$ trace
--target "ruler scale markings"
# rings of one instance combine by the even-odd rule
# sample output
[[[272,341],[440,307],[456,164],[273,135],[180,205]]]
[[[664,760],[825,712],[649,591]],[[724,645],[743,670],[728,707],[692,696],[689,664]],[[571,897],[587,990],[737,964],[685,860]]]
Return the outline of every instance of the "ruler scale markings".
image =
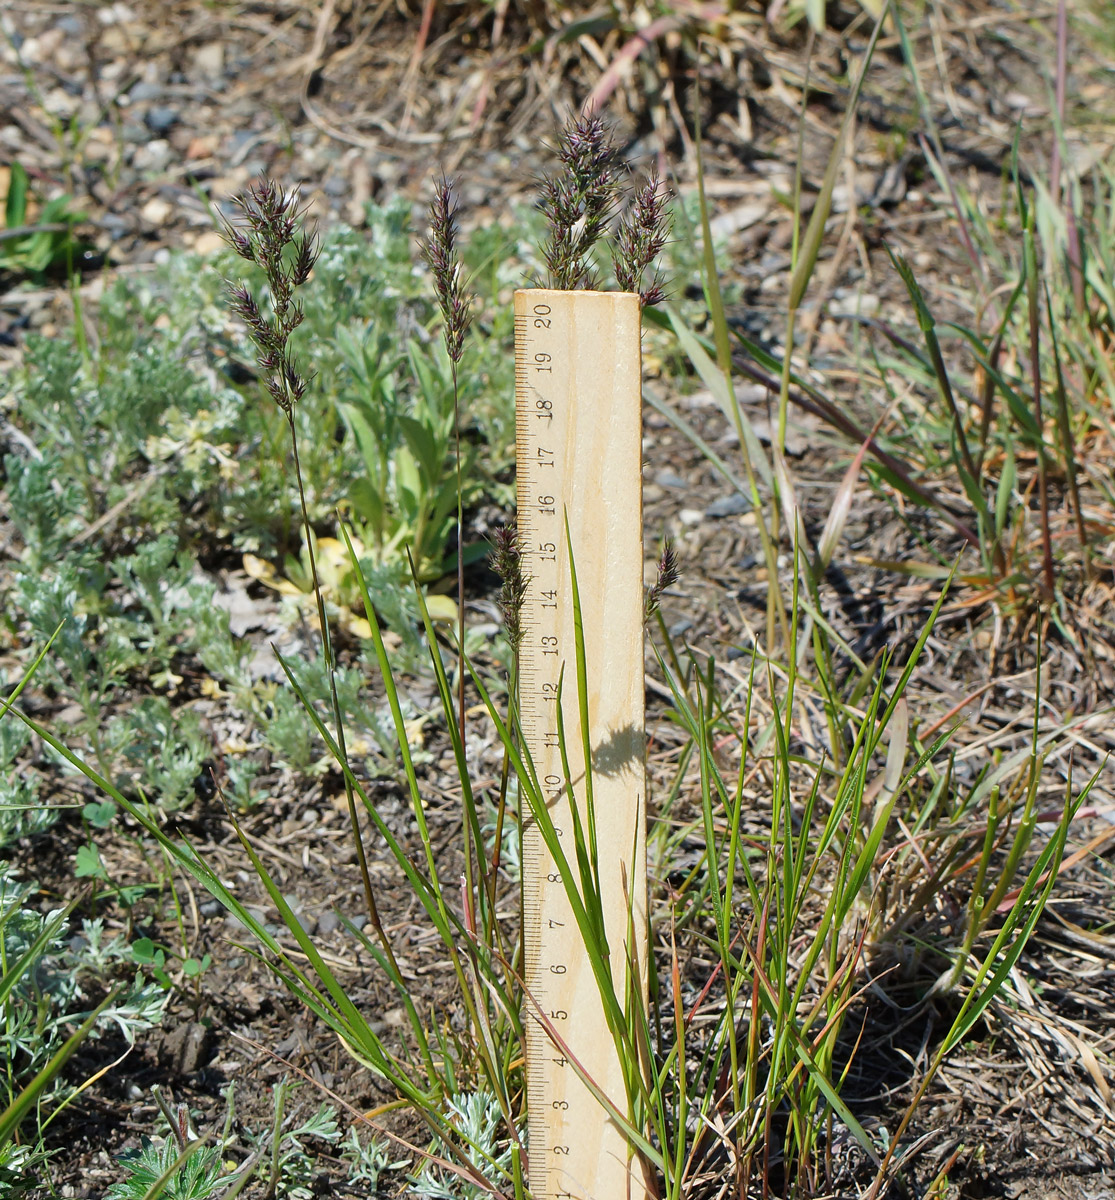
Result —
[[[558,836],[568,840],[567,858],[574,863],[571,814],[559,748],[557,706],[559,684],[574,798],[584,819],[584,775],[566,522],[576,564],[584,623],[594,796],[605,921],[617,995],[624,996],[629,894],[633,899],[635,931],[641,940],[645,926],[645,796],[642,609],[640,311],[638,297],[625,293],[559,292],[538,289],[515,294],[517,497],[526,589],[520,662],[520,724]],[[536,1200],[639,1200],[648,1194],[637,1162],[629,1164],[627,1143],[540,1022],[543,1017],[620,1111],[626,1111],[623,1077],[593,975],[555,863],[535,823],[525,820],[523,854],[527,1055],[530,1185]],[[645,983],[646,945],[633,947]]]

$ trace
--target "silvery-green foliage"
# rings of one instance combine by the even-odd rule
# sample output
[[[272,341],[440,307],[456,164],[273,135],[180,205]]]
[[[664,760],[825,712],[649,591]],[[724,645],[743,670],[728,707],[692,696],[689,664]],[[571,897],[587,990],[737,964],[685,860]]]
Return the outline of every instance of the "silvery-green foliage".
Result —
[[[112,567],[120,581],[129,589],[154,624],[161,626],[170,623],[188,599],[187,585],[191,577],[193,562],[189,556],[180,552],[177,535],[165,533],[138,546],[131,554],[113,559]]]
[[[248,811],[256,807],[269,798],[270,792],[263,788],[254,786],[254,779],[261,769],[261,762],[255,758],[228,755],[224,761],[225,779],[223,790],[224,798],[234,807],[241,811]]]
[[[0,1150],[0,1200],[16,1200],[29,1194],[43,1176],[50,1155],[41,1144],[32,1145],[10,1141]]]
[[[38,780],[34,778],[21,778],[9,769],[0,764],[0,852],[22,838],[33,836],[44,832],[54,825],[58,817],[58,811],[41,803],[38,794]]]
[[[259,715],[263,726],[265,743],[280,765],[301,772],[308,771],[317,764],[325,767],[324,746],[306,715],[296,695],[289,688],[277,687],[260,706]]]
[[[81,959],[87,968],[96,974],[106,974],[113,964],[132,961],[130,949],[125,938],[118,934],[106,939],[103,918],[83,918],[81,924],[82,932],[70,942],[71,952],[80,953]]]
[[[166,811],[174,811],[193,800],[195,782],[212,750],[196,712],[184,706],[174,710],[167,698],[146,696],[126,712],[111,719],[107,728],[107,741],[117,747],[150,801]]]
[[[459,1131],[461,1145],[468,1156],[489,1179],[497,1178],[499,1168],[510,1170],[511,1150],[509,1143],[500,1141],[499,1135],[503,1125],[502,1113],[494,1096],[481,1091],[462,1093],[449,1099],[450,1123]],[[418,1175],[411,1180],[414,1194],[430,1200],[483,1200],[490,1192],[427,1162]],[[435,1152],[451,1159],[455,1157],[445,1145],[435,1146]]]
[[[335,672],[337,695],[351,749],[365,761],[366,768],[373,776],[394,771],[395,732],[388,709],[369,707],[366,703],[367,692],[366,673],[356,668],[339,667]],[[268,746],[284,766],[302,771],[325,767],[328,760],[325,746],[306,717],[301,701],[291,689],[280,687],[267,694],[258,712]],[[323,716],[329,712],[331,700],[329,675],[319,655],[315,660],[292,662],[292,670],[307,700],[314,704]],[[401,706],[405,720],[415,716],[417,711],[411,702],[404,700]],[[424,761],[421,752],[416,752],[414,761]]]
[[[377,1194],[380,1176],[386,1172],[401,1170],[410,1164],[408,1159],[393,1160],[388,1145],[377,1137],[372,1137],[362,1144],[355,1127],[351,1127],[348,1138],[339,1146],[339,1153],[348,1166],[348,1179],[350,1183],[366,1184],[369,1198]]]
[[[85,922],[83,934],[69,941],[64,927],[58,931],[15,984],[3,1005],[3,1020],[0,1024],[0,1060],[9,1065],[0,1088],[0,1107],[6,1089],[9,1101],[46,1063],[91,1006],[85,994],[88,981],[99,980],[110,963],[126,958],[126,950],[119,938],[105,942],[100,922]],[[37,888],[17,878],[10,863],[0,863],[0,934],[3,940],[3,961],[14,964],[26,952],[56,914],[39,912],[28,903]],[[160,989],[137,974],[132,984],[100,1016],[91,1036],[95,1038],[112,1024],[133,1044],[138,1033],[159,1023],[167,997]],[[57,1081],[48,1096],[55,1095],[64,1085]]]
[[[517,822],[508,815],[518,812],[519,781],[513,775],[508,779],[505,812],[501,838],[499,863],[501,871],[508,881],[517,886],[521,883],[521,839]],[[487,858],[491,861],[495,848],[494,841],[499,822],[496,801],[486,794],[486,818],[482,827],[486,840],[485,846]]]
[[[38,796],[39,783],[37,777],[24,775],[17,769],[16,760],[30,741],[30,732],[22,723],[12,720],[0,720],[0,852],[21,838],[43,832],[57,821],[58,811],[40,803]]]
[[[339,1144],[341,1136],[334,1109],[327,1104],[323,1104],[306,1119],[299,1121],[294,1113],[284,1118],[278,1158],[278,1168],[273,1196],[280,1200],[313,1200],[314,1164],[315,1141],[331,1145]],[[254,1133],[245,1133],[244,1141],[255,1150],[259,1151],[270,1146],[272,1131],[267,1128]],[[273,1086],[277,1105],[283,1101],[280,1092],[288,1094],[294,1089],[286,1082]]]
[[[233,636],[230,630],[229,613],[213,600],[217,589],[211,584],[194,582],[190,587],[192,602],[190,613],[192,624],[191,645],[205,669],[218,681],[238,691],[250,689],[252,681],[247,666],[250,650],[246,642]]]
[[[38,570],[57,559],[61,551],[84,524],[80,515],[86,501],[77,480],[66,470],[60,457],[51,451],[36,458],[23,453],[4,455],[3,470],[8,498],[7,514],[23,542],[22,559],[31,570]]]
[[[54,572],[25,572],[18,577],[16,588],[16,605],[18,613],[29,623],[34,641],[41,646],[62,627],[52,647],[48,669],[62,673],[81,691],[91,687],[91,673],[96,670],[93,658],[83,639],[89,617],[77,609],[82,589],[78,568],[64,561]]]

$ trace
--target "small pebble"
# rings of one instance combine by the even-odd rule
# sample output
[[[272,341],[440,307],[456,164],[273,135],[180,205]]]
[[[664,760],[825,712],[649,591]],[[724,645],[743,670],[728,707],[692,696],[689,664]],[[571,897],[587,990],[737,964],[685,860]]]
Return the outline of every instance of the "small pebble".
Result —
[[[828,312],[833,316],[872,316],[878,311],[880,304],[880,297],[871,293],[858,293],[850,289],[837,289],[828,305]]]
[[[131,88],[126,97],[127,103],[132,104],[148,102],[155,100],[161,97],[163,93],[163,86],[157,83],[141,81]]]
[[[206,44],[197,49],[193,56],[193,65],[196,70],[210,77],[218,77],[224,68],[224,44],[218,41],[214,41]]]
[[[165,225],[173,212],[173,206],[167,201],[159,197],[154,197],[141,208],[140,215],[144,221],[152,225],[159,226]]]
[[[212,899],[201,904],[200,909],[201,914],[206,917],[213,917],[219,915],[223,909],[223,905],[217,899]]]
[[[325,912],[319,918],[317,924],[318,931],[324,934],[328,934],[333,932],[340,926],[340,921],[336,913],[332,912]]]
[[[139,170],[159,171],[165,167],[171,158],[171,147],[166,139],[154,139],[144,145],[138,146],[133,157],[132,165]]]
[[[181,121],[179,110],[166,106],[153,106],[145,115],[145,122],[150,129],[159,133],[166,132]]]
[[[715,518],[739,515],[749,511],[752,507],[750,501],[736,492],[720,498],[710,504],[705,510],[705,516]]]

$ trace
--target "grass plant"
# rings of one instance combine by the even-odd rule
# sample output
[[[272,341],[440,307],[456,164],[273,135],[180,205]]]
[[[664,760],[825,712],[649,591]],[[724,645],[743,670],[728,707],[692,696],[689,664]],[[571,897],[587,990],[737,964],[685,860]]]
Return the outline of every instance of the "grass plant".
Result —
[[[670,697],[663,717],[678,732],[674,786],[660,802],[650,839],[665,855],[651,905],[652,980],[645,1004],[638,988],[617,986],[604,926],[591,812],[576,813],[570,846],[558,837],[518,723],[514,654],[524,575],[513,528],[497,545],[511,667],[497,679],[468,648],[461,594],[455,645],[445,648],[424,585],[452,567],[462,588],[464,517],[479,456],[469,454],[470,351],[449,184],[439,185],[429,246],[445,350],[355,320],[364,296],[350,297],[342,332],[328,331],[318,273],[337,283],[349,248],[308,236],[294,195],[264,181],[246,194],[227,236],[247,267],[230,291],[273,411],[251,425],[271,461],[234,523],[245,548],[256,536],[246,515],[270,496],[288,453],[296,496],[263,522],[255,546],[301,546],[300,591],[311,600],[320,658],[313,664],[278,656],[289,687],[272,711],[302,768],[322,745],[341,777],[371,935],[347,926],[399,1003],[403,1031],[391,1036],[358,1004],[229,804],[233,828],[284,930],[278,936],[185,836],[174,835],[120,774],[100,710],[127,670],[166,676],[199,617],[175,624],[192,571],[173,536],[112,564],[130,599],[95,628],[107,646],[113,620],[132,619],[117,660],[90,653],[92,555],[70,554],[46,590],[24,589],[24,616],[42,648],[23,681],[0,705],[0,731],[18,719],[242,923],[260,960],[393,1095],[384,1110],[358,1120],[399,1140],[388,1111],[406,1107],[424,1138],[408,1184],[419,1196],[529,1196],[524,1024],[534,1016],[523,986],[520,920],[503,831],[533,820],[558,866],[625,1073],[623,1107],[585,1077],[663,1200],[701,1200],[730,1180],[735,1195],[814,1197],[850,1183],[834,1153],[842,1128],[874,1168],[858,1178],[876,1198],[899,1174],[909,1121],[943,1061],[1002,1000],[1054,886],[1073,818],[1093,784],[1068,780],[1052,811],[1042,797],[1047,740],[1036,717],[1026,750],[972,774],[957,766],[947,720],[926,728],[910,685],[959,573],[952,562],[940,564],[941,592],[909,652],[861,661],[826,620],[820,595],[862,470],[964,524],[878,435],[856,428],[858,452],[817,548],[810,546],[783,451],[789,404],[839,411],[795,362],[795,321],[813,275],[844,145],[841,133],[809,224],[797,220],[783,356],[764,355],[729,323],[703,194],[704,288],[714,336],[706,341],[672,308],[663,319],[738,431],[745,477],[708,449],[715,466],[753,501],[769,579],[767,635],[732,665],[675,642],[657,609],[680,566],[666,550],[642,617],[659,625],[658,667]],[[923,345],[881,328],[890,346],[934,387],[935,434],[918,446],[961,482],[988,586],[1022,589],[1012,560],[1034,515],[1017,486],[1018,461],[1033,453],[1046,602],[1065,592],[1052,551],[1051,494],[1062,471],[1070,497],[1088,472],[1074,450],[1103,423],[1068,403],[1070,364],[1101,380],[1100,269],[1085,277],[1083,312],[1071,269],[1057,292],[1037,270],[1039,239],[1060,236],[1051,209],[1017,192],[1024,239],[1016,280],[991,336],[960,330],[979,360],[981,390],[956,386],[936,317],[912,273],[896,255]],[[83,499],[107,517],[115,505],[88,472],[74,488],[49,486],[79,448],[75,383],[102,401],[104,449],[116,410],[95,365],[40,345],[43,376],[21,381],[29,421],[51,440],[47,454],[5,468],[28,502],[20,533],[39,568],[72,546]],[[340,1138],[331,1115],[288,1124],[280,1090],[273,1127],[231,1174],[221,1163],[228,1136],[206,1145],[181,1112],[168,1109],[169,1137],[140,1146],[113,1198],[235,1196],[259,1178],[269,1195],[301,1196],[304,1142]],[[459,797],[458,857],[443,856],[408,724],[411,716],[383,625],[384,558],[407,570]],[[604,127],[589,117],[565,133],[561,175],[546,187],[551,237],[541,257],[561,287],[594,282],[594,244],[608,228],[617,197]],[[320,529],[327,502],[342,501],[343,580],[385,697],[376,737],[404,785],[414,836],[402,837],[381,811],[350,739],[360,682],[340,664],[337,610],[327,605]],[[893,1134],[879,1128],[847,1093],[879,990],[912,1013],[946,1012],[944,1028]],[[131,413],[128,439],[165,451],[203,492],[225,466],[242,395],[178,407],[178,424]],[[422,911],[447,988],[436,1001],[419,994],[404,967],[368,861],[372,844]],[[666,234],[660,188],[649,181],[619,231],[616,276],[649,304],[664,297],[652,261]],[[201,751],[182,731],[170,750],[171,706],[155,698],[140,715],[152,785],[173,808]],[[47,661],[79,699],[94,752],[82,755],[18,699]],[[779,430],[768,459],[734,394],[740,367],[771,379],[779,400]],[[478,785],[467,747],[466,687],[474,692],[505,760],[495,799]],[[329,463],[338,412],[366,474],[346,495]],[[583,642],[563,681],[588,711]],[[34,1100],[12,1091],[13,1117],[0,1117],[0,1147]],[[582,761],[591,783],[591,755],[563,744],[567,785]],[[367,1179],[394,1167],[356,1143]],[[39,952],[62,926],[56,916],[30,939]],[[682,868],[669,862],[670,847],[688,841],[695,851]],[[495,414],[482,441],[508,456]],[[14,994],[29,951],[23,951],[0,991]],[[318,362],[328,405],[315,401],[309,363]],[[1075,319],[1072,344],[1039,333]],[[138,953],[164,971],[168,955],[152,942]],[[819,714],[808,746],[798,734],[802,712]],[[405,412],[397,402],[403,374],[417,385]],[[988,485],[999,436],[1004,447],[996,487]],[[205,651],[238,669],[236,648]],[[240,337],[205,312],[230,348]],[[493,363],[483,386],[507,385]]]

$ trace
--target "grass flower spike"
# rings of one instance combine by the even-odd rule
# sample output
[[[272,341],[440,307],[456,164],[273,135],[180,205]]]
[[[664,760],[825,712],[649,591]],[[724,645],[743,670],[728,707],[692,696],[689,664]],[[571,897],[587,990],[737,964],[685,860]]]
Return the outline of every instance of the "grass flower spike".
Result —
[[[457,215],[459,207],[454,196],[450,182],[444,177],[438,181],[429,213],[430,233],[422,247],[424,256],[434,277],[435,290],[444,321],[444,336],[448,355],[455,368],[460,363],[463,353],[464,337],[471,319],[471,302],[463,291],[460,264],[457,251]]]
[[[245,283],[226,283],[233,311],[244,320],[258,351],[257,363],[266,376],[266,387],[286,418],[313,594],[316,601],[321,651],[327,672],[338,760],[347,767],[346,741],[336,678],[337,661],[331,638],[300,459],[294,407],[304,396],[308,383],[290,349],[290,337],[303,320],[304,311],[293,295],[308,280],[318,256],[318,240],[303,229],[304,210],[299,210],[296,190],[284,191],[267,179],[250,186],[236,201],[242,220],[225,222],[224,235],[238,255],[263,270],[275,315],[269,320]],[[388,962],[394,963],[394,954],[380,919],[360,829],[351,779],[345,774],[345,795],[369,918]]]
[[[666,540],[663,544],[657,566],[656,582],[647,590],[644,599],[644,621],[649,621],[658,610],[661,598],[666,591],[676,583],[680,575],[679,561],[670,541]]]
[[[463,292],[461,267],[456,247],[458,207],[449,181],[443,175],[436,185],[429,212],[430,233],[423,247],[423,253],[434,277],[434,285],[444,324],[443,334],[447,353],[452,366],[453,407],[456,468],[457,516],[458,708],[462,739],[465,739],[464,585],[463,487],[460,432],[459,365],[463,355],[464,338],[471,319],[471,302]]]
[[[492,568],[503,582],[498,597],[498,604],[512,650],[517,652],[523,636],[521,612],[529,581],[523,572],[521,542],[516,525],[512,523],[502,527],[496,532],[494,549],[491,558]]]
[[[227,283],[233,311],[243,319],[258,350],[257,364],[265,375],[268,391],[289,419],[293,407],[304,395],[308,382],[290,352],[289,339],[304,317],[302,306],[294,299],[295,290],[307,281],[318,256],[317,238],[299,230],[304,213],[298,209],[297,191],[283,191],[268,179],[250,186],[244,195],[235,199],[242,219],[239,223],[225,222],[225,238],[239,256],[263,269],[275,313],[271,319],[265,316],[245,283]]]
[[[643,288],[643,275],[652,265],[668,240],[671,224],[667,206],[667,193],[656,173],[636,190],[630,210],[622,215],[612,256],[616,279],[623,291],[638,292],[644,306],[654,306],[666,297],[657,271],[648,287]]]
[[[548,220],[550,232],[542,251],[549,273],[549,287],[561,290],[591,289],[596,281],[589,256],[613,215],[618,191],[618,181],[615,166],[616,152],[599,117],[587,116],[574,121],[559,138],[558,157],[564,169],[543,181],[540,208]]]

